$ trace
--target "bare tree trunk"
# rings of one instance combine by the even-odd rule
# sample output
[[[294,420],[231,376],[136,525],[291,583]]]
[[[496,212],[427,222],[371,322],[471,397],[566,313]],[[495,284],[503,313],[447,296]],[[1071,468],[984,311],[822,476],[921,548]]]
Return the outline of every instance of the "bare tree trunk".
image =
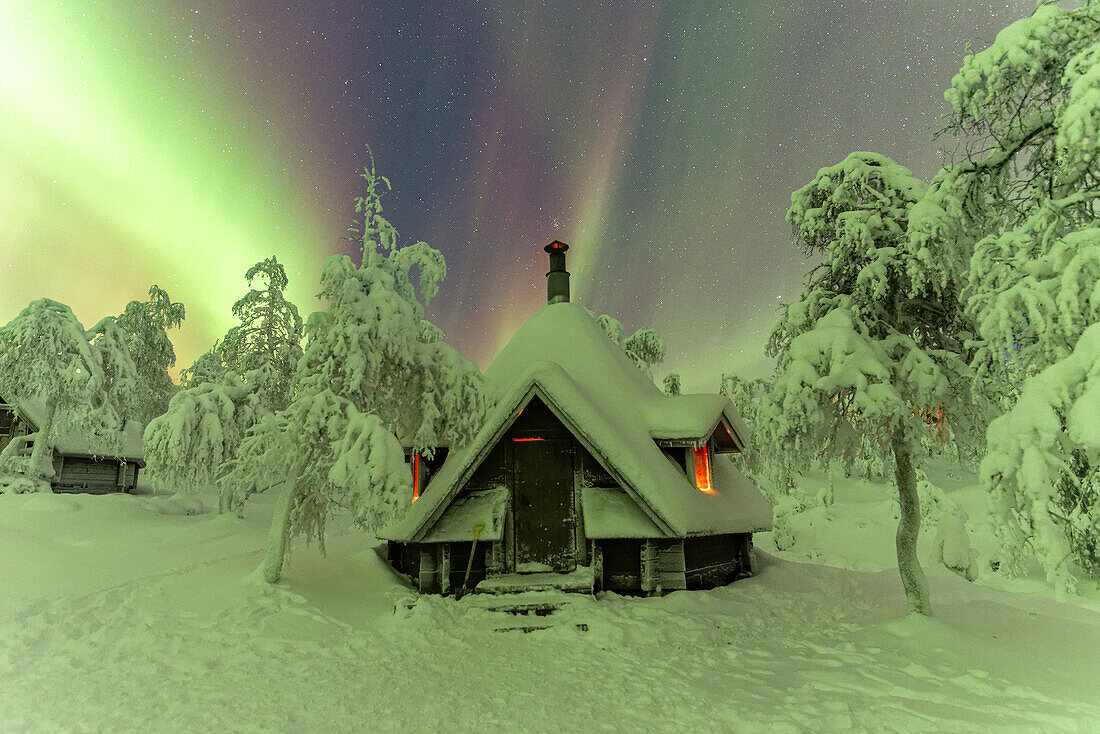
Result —
[[[926,578],[919,562],[917,552],[917,543],[920,527],[920,507],[915,470],[912,465],[910,448],[900,430],[895,430],[891,443],[895,458],[895,474],[899,497],[900,517],[896,538],[896,546],[899,570],[910,613],[932,615]]]
[[[276,504],[269,532],[266,556],[260,567],[263,577],[268,583],[277,583],[280,579],[285,560],[290,533],[290,516],[298,493],[297,486],[297,471],[292,471],[285,483]]]

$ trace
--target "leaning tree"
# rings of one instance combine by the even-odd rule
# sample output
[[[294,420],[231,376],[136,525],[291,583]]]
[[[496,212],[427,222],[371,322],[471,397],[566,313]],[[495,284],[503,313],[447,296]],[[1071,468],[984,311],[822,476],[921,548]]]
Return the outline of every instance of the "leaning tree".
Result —
[[[788,215],[796,243],[810,255],[824,260],[809,274],[803,295],[786,309],[769,342],[769,353],[777,358],[776,380],[759,407],[759,422],[801,467],[815,459],[826,465],[833,461],[849,462],[871,442],[891,458],[901,511],[896,540],[898,564],[909,611],[931,614],[927,584],[917,556],[920,511],[915,464],[920,458],[930,423],[950,426],[954,438],[961,440],[977,424],[970,401],[957,294],[948,288],[937,292],[920,285],[923,263],[907,248],[907,222],[912,205],[925,193],[926,185],[890,159],[874,153],[853,153],[837,165],[821,169],[814,180],[793,194]]]
[[[259,572],[272,584],[280,578],[291,538],[299,534],[318,541],[323,551],[326,521],[335,509],[348,510],[362,527],[373,528],[399,511],[411,498],[411,483],[403,447],[429,455],[439,446],[457,446],[469,440],[480,426],[486,407],[480,371],[443,340],[440,330],[424,318],[424,311],[446,271],[442,254],[422,242],[403,247],[397,245],[397,231],[382,215],[382,196],[390,182],[376,173],[373,160],[362,172],[366,192],[355,200],[356,221],[350,230],[363,251],[360,266],[344,255],[330,256],[323,267],[320,295],[326,307],[310,316],[305,327],[307,345],[297,367],[292,399],[286,408],[260,422],[243,441],[238,457],[222,481],[222,509],[239,511],[249,495],[278,483],[282,487],[272,522],[267,555]]]

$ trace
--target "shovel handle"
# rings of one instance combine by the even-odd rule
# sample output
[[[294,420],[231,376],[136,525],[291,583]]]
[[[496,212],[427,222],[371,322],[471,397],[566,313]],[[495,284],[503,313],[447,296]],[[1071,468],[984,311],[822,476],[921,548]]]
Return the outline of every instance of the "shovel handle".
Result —
[[[472,569],[472,564],[474,557],[474,553],[481,531],[485,528],[485,523],[481,522],[474,523],[474,537],[472,542],[466,571],[464,577],[463,583],[460,592],[455,598],[460,598],[465,595],[469,577]]]

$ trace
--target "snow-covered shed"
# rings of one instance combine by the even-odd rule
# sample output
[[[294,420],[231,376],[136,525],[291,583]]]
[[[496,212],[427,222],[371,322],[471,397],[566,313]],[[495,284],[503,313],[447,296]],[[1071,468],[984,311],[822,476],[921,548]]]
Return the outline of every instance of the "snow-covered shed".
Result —
[[[54,492],[77,492],[101,494],[112,492],[130,492],[135,488],[139,471],[144,465],[142,445],[142,425],[129,420],[123,430],[112,436],[100,436],[64,429],[54,433],[52,458],[54,474],[50,481]],[[10,404],[0,395],[0,452],[16,437],[35,433],[44,422],[46,407],[41,401],[33,398],[14,400]],[[28,454],[32,448],[29,444],[24,450]]]
[[[468,446],[454,448],[406,514],[379,534],[389,541],[389,561],[425,592],[447,593],[464,585],[484,591],[540,585],[555,577],[563,588],[653,591],[716,586],[750,574],[754,565],[751,533],[772,528],[772,506],[724,454],[743,450],[748,433],[734,406],[721,394],[664,395],[605,333],[588,310],[569,301],[563,242],[546,247],[551,254],[548,303],[526,322],[485,372],[496,405],[482,428]]]

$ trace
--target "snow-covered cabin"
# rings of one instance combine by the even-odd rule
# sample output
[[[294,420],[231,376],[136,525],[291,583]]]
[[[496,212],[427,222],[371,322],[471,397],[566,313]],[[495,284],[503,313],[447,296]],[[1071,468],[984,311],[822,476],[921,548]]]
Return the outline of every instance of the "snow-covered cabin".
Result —
[[[139,471],[144,465],[142,446],[142,426],[130,420],[114,440],[69,430],[54,433],[52,461],[55,475],[49,480],[54,492],[77,492],[101,494],[112,492],[130,492],[135,488]],[[34,433],[43,422],[46,408],[41,401],[33,399],[13,400],[10,404],[0,395],[0,452],[13,438]],[[31,445],[25,449],[29,453]]]
[[[406,514],[379,534],[389,541],[389,562],[425,592],[446,593],[461,588],[469,568],[468,590],[495,591],[551,585],[569,589],[647,592],[716,586],[753,573],[752,533],[772,529],[772,507],[757,488],[723,455],[743,450],[748,432],[729,399],[717,394],[664,395],[605,333],[588,310],[569,301],[563,242],[546,246],[551,255],[547,304],[526,322],[485,372],[495,403],[486,423],[468,446],[454,448]]]

